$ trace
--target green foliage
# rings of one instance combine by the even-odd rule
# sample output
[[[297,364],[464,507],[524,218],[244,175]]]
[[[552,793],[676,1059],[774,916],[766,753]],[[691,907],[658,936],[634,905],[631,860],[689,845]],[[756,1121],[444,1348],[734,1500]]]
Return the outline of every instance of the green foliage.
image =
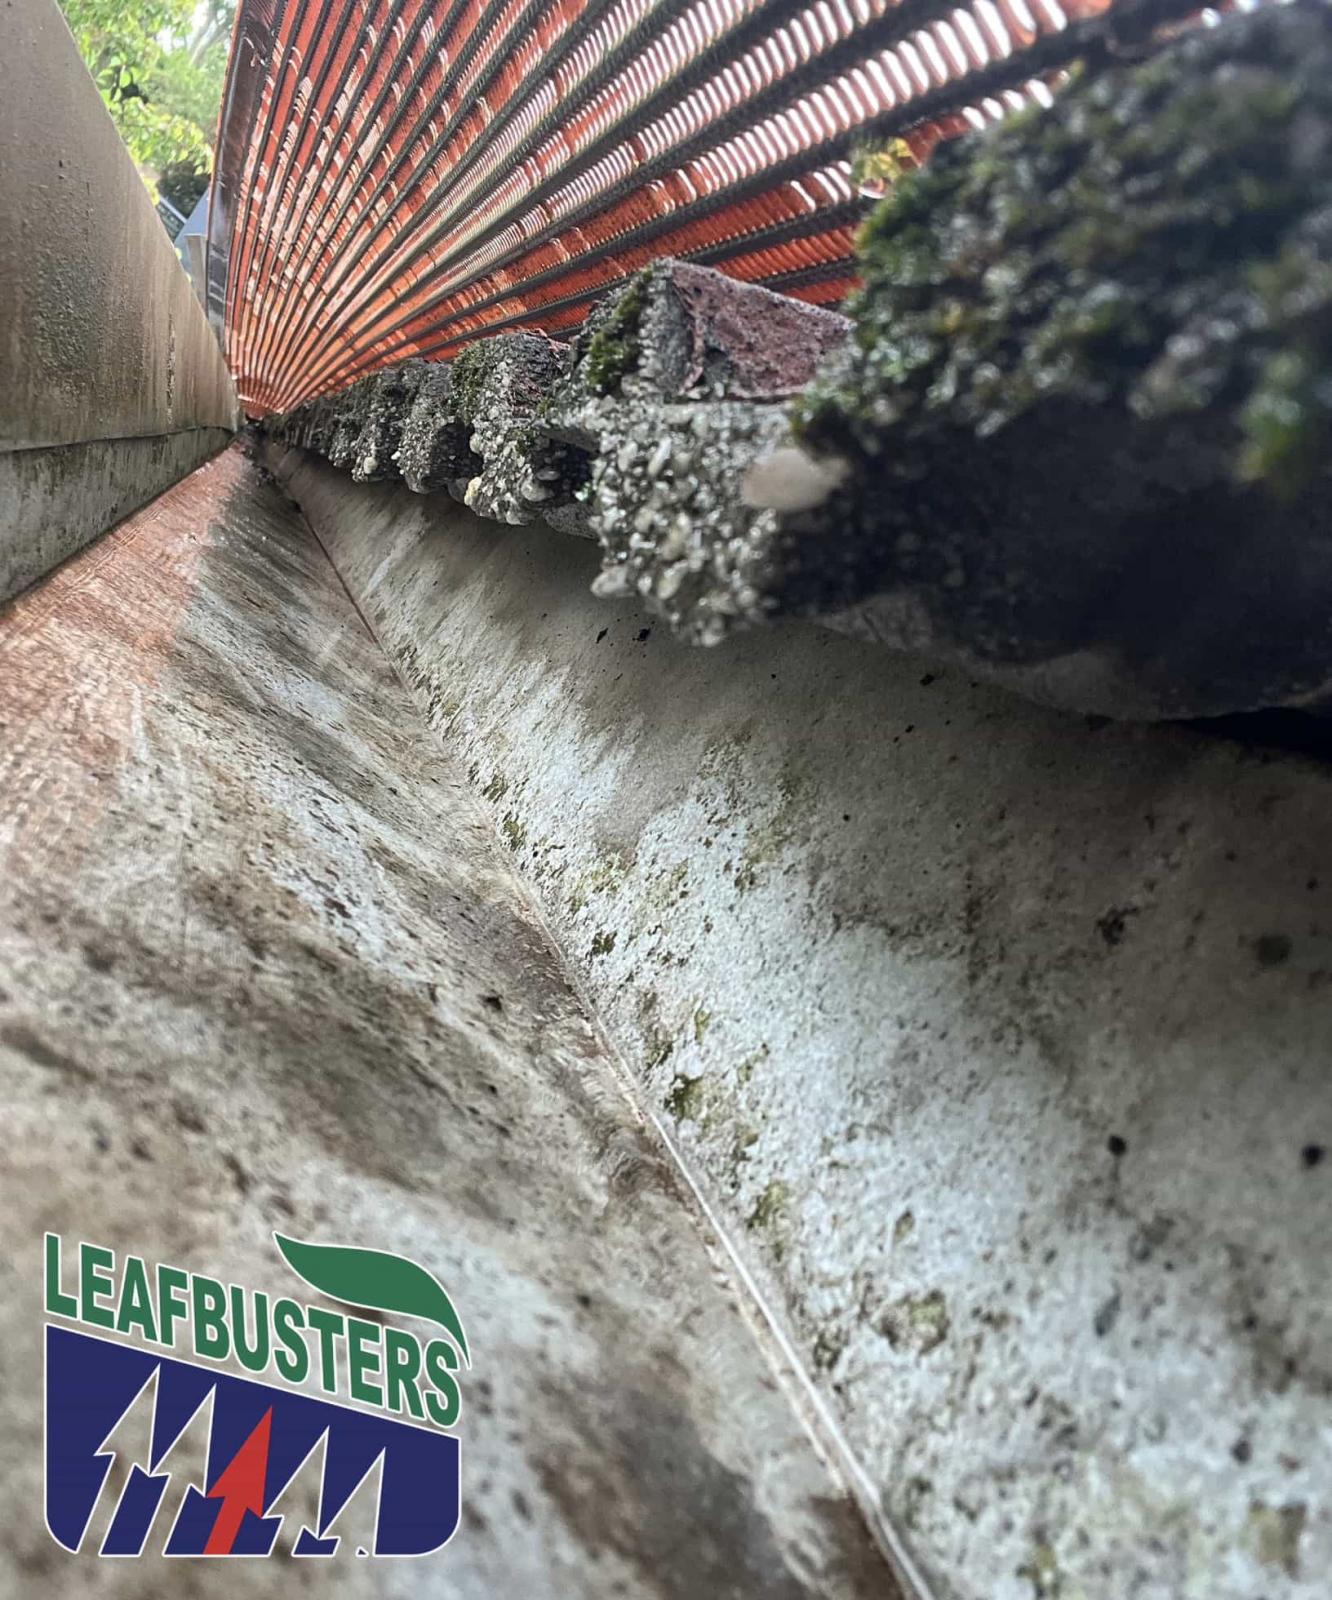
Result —
[[[235,0],[70,0],[59,0],[82,55],[135,162],[147,177],[173,167],[205,173],[211,168],[211,149],[223,86]]]
[[[188,160],[166,164],[159,173],[157,183],[158,193],[165,199],[184,217],[188,217],[199,200],[208,189],[208,174],[198,171]]]

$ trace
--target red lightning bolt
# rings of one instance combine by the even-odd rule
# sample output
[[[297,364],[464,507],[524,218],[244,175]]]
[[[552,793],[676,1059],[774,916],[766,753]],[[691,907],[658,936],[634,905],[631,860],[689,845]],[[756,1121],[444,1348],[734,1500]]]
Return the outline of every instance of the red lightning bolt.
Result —
[[[265,1484],[273,1411],[270,1407],[218,1477],[207,1497],[221,1500],[214,1525],[204,1550],[204,1555],[225,1555],[231,1552],[247,1510],[262,1517],[265,1504]]]

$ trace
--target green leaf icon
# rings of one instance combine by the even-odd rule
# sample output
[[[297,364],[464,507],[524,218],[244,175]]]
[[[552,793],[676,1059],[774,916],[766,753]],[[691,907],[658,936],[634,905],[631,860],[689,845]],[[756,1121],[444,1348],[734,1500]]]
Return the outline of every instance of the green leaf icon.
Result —
[[[294,1240],[275,1233],[274,1238],[285,1260],[305,1283],[327,1296],[357,1306],[434,1321],[446,1330],[457,1346],[469,1368],[470,1356],[462,1323],[447,1293],[432,1274],[412,1260],[391,1253],[353,1247],[329,1246]]]

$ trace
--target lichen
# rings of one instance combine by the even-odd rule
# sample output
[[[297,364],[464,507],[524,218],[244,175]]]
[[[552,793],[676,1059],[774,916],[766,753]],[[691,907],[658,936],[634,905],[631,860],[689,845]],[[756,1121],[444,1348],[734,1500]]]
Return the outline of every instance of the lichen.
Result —
[[[1302,1503],[1293,1503],[1274,1506],[1254,1500],[1250,1505],[1247,1522],[1247,1542],[1260,1564],[1280,1571],[1295,1579],[1300,1575],[1300,1545],[1307,1520],[1307,1509]]]
[[[590,865],[581,871],[574,880],[568,903],[569,913],[576,915],[586,906],[590,897],[615,892],[622,884],[627,863],[617,854],[612,852],[599,852]]]
[[[747,1220],[747,1227],[752,1230],[766,1230],[775,1227],[786,1219],[791,1198],[789,1184],[779,1179],[775,1179],[769,1182],[758,1197]]]
[[[1063,1593],[1063,1579],[1053,1547],[1045,1540],[1038,1540],[1033,1546],[1029,1560],[1018,1569],[1017,1575],[1026,1579],[1030,1583],[1033,1600],[1057,1600]]]
[[[935,1289],[921,1295],[908,1295],[886,1308],[878,1320],[878,1330],[894,1348],[908,1349],[925,1356],[944,1343],[949,1334],[951,1326],[946,1299],[941,1290]]]
[[[653,1069],[663,1066],[674,1052],[674,1040],[670,1035],[655,1024],[649,1024],[645,1030],[645,1057],[648,1068]]]
[[[701,1075],[692,1077],[677,1073],[664,1100],[666,1108],[677,1121],[702,1122],[707,1102],[707,1091],[705,1079]]]

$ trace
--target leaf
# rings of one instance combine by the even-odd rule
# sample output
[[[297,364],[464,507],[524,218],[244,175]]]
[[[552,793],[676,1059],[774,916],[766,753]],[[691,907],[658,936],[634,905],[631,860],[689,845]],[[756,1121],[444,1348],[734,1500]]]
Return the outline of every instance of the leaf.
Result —
[[[470,1369],[470,1355],[462,1323],[447,1293],[432,1274],[410,1259],[387,1252],[352,1247],[328,1246],[294,1240],[275,1233],[274,1238],[285,1260],[305,1283],[325,1295],[352,1305],[434,1321],[448,1332]]]

